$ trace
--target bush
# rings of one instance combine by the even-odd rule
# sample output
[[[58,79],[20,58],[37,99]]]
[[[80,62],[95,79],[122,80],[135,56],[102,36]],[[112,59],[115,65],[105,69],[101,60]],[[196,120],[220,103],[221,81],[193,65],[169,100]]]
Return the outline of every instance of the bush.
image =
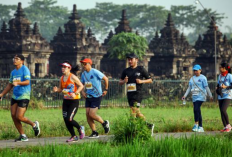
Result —
[[[133,143],[137,141],[141,141],[140,142],[151,140],[151,132],[148,128],[147,124],[146,123],[143,119],[139,118],[135,118],[128,115],[124,116],[126,117],[121,117],[117,119],[112,130],[113,130],[113,134],[115,135],[114,140],[114,142],[119,143]]]

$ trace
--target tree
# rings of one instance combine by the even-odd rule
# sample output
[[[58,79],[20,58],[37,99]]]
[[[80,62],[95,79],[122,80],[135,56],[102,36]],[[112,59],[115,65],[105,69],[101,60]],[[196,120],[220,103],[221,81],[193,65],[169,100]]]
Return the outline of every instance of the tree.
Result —
[[[55,35],[57,31],[60,26],[62,27],[68,20],[68,16],[70,16],[70,14],[67,7],[57,6],[54,5],[58,2],[55,0],[31,0],[30,5],[30,6],[24,9],[25,13],[26,14],[28,19],[33,23],[36,22],[38,23],[41,35],[48,40],[51,40]]]
[[[0,4],[0,16],[1,14],[0,19],[0,24],[1,24],[5,21],[7,24],[9,20],[14,17],[14,13],[16,8],[17,8],[17,5],[4,5]]]
[[[123,32],[113,36],[108,43],[109,45],[110,58],[117,58],[121,60],[126,59],[126,55],[131,53],[135,53],[139,58],[140,59],[142,59],[146,52],[146,51],[148,48],[147,42],[145,38],[137,35],[134,33],[127,33]]]
[[[171,9],[170,10],[172,14],[172,17],[176,27],[182,30],[183,33],[184,31],[184,29],[193,27],[194,23],[193,25],[194,17],[194,13],[196,10],[196,6],[191,5],[185,6],[182,5],[178,6],[171,6]]]

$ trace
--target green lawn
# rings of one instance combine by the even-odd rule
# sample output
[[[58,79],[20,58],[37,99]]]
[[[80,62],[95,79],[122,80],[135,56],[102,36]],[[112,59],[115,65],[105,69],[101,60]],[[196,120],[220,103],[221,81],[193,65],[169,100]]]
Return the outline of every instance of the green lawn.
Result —
[[[147,121],[151,122],[155,124],[154,132],[183,132],[190,131],[194,123],[193,114],[193,110],[190,104],[187,106],[169,107],[147,108],[141,108],[142,113],[147,117]],[[25,116],[33,121],[37,120],[40,122],[41,130],[41,137],[62,136],[70,136],[66,128],[62,118],[62,109],[53,109],[33,110],[29,109]],[[215,107],[202,107],[203,122],[203,126],[206,131],[219,130],[223,128],[220,116],[219,108]],[[14,138],[18,136],[18,134],[14,126],[10,115],[10,111],[0,109],[0,129],[1,127],[0,139],[7,139]],[[129,113],[129,108],[101,108],[98,113],[102,116],[103,119],[108,119],[113,126],[117,118],[125,116]],[[87,135],[91,133],[91,131],[87,123],[85,115],[85,108],[80,108],[75,118],[80,124],[85,126]],[[33,132],[30,126],[23,124],[25,131],[29,138],[33,136]],[[97,123],[97,128],[99,133],[103,134],[103,129],[101,125]],[[232,122],[232,109],[230,106],[228,109],[228,114]]]

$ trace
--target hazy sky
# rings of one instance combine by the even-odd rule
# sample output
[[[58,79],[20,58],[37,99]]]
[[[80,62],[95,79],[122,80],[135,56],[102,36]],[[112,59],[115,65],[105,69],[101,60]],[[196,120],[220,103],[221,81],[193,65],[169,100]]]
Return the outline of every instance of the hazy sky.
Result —
[[[198,9],[204,9],[199,5],[201,4],[195,4],[195,0],[56,0],[59,2],[56,4],[64,6],[69,8],[69,10],[72,10],[73,3],[77,5],[77,9],[85,9],[92,8],[95,6],[96,2],[112,2],[116,4],[143,4],[156,5],[163,6],[168,9],[170,9],[171,5],[196,5]],[[219,13],[225,13],[225,16],[229,18],[223,20],[223,26],[219,27],[224,33],[225,29],[226,24],[227,25],[231,27],[232,27],[232,0],[201,0],[201,2],[205,8],[212,8],[210,9],[215,10]],[[21,2],[23,7],[27,7],[29,4],[27,3],[31,1],[32,0],[0,0],[0,4],[15,4],[15,5],[19,2]]]

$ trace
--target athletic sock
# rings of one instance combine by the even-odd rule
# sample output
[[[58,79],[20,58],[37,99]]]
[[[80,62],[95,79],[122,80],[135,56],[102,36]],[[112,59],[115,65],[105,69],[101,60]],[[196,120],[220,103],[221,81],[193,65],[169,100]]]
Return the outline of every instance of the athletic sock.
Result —
[[[21,136],[26,137],[26,134],[21,134]]]

